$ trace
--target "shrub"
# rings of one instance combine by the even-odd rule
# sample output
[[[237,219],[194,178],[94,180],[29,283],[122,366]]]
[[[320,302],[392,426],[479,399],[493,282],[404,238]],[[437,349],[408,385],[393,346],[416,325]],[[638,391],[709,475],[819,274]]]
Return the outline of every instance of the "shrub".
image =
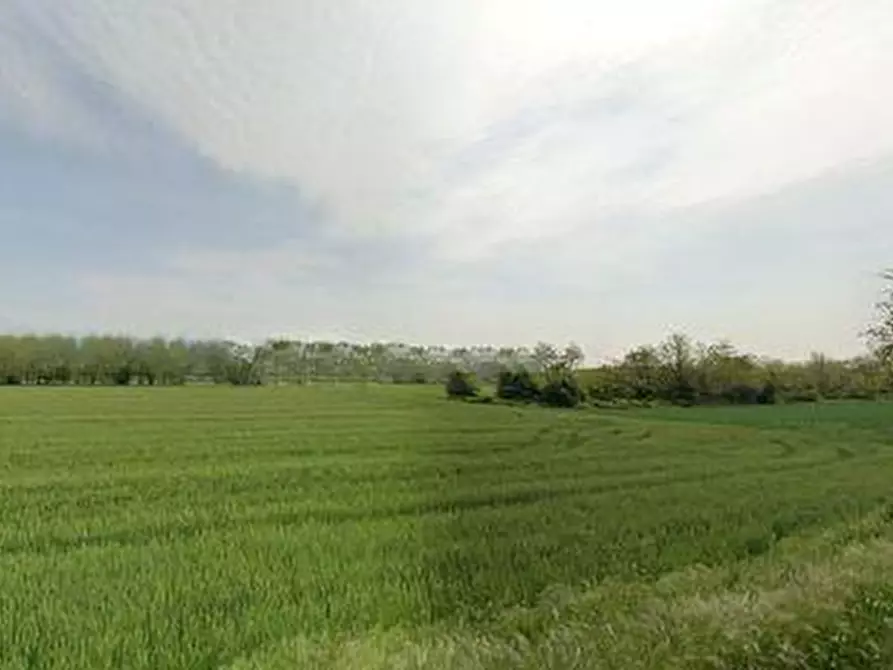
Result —
[[[775,385],[771,382],[767,382],[760,391],[757,397],[757,403],[761,405],[767,405],[776,404],[777,398],[777,391]]]
[[[861,400],[866,401],[878,399],[878,393],[872,390],[852,389],[848,389],[842,393],[842,398],[849,400]]]
[[[541,404],[551,407],[563,407],[568,408],[578,406],[586,400],[586,395],[576,379],[572,376],[568,375],[555,380],[548,382],[543,388],[540,394],[540,400]]]
[[[124,386],[129,385],[131,381],[133,373],[129,365],[123,365],[112,373],[112,379],[115,385]]]
[[[586,391],[587,395],[590,399],[604,402],[625,401],[631,400],[635,394],[631,389],[622,384],[616,383],[602,383],[604,384],[589,385]]]
[[[802,390],[798,391],[795,391],[785,396],[785,401],[791,403],[813,403],[821,400],[820,394],[814,390]]]
[[[750,405],[757,404],[761,391],[754,387],[747,384],[736,384],[726,389],[722,394],[723,398],[727,403],[737,405]]]
[[[685,380],[669,385],[666,391],[667,396],[667,400],[673,404],[685,407],[690,407],[696,404],[697,400],[697,391],[691,383]],[[645,397],[636,397],[640,400],[647,400],[651,398]]]
[[[473,398],[477,396],[478,390],[470,374],[460,370],[455,370],[449,374],[445,387],[448,398],[455,399]]]
[[[522,368],[515,371],[507,370],[501,371],[498,378],[496,394],[499,399],[532,402],[538,400],[542,391],[528,370]]]

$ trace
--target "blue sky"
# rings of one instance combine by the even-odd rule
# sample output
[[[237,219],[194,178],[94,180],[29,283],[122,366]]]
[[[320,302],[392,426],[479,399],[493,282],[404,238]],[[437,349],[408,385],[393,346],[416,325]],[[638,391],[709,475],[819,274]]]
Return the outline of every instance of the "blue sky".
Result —
[[[768,354],[802,358],[815,348],[837,355],[854,353],[878,290],[876,272],[893,263],[893,96],[887,81],[893,68],[893,7],[885,0],[794,0],[784,3],[753,0],[633,0],[623,3],[575,0],[458,0],[452,3],[266,0],[253,6],[237,0],[83,0],[75,4],[11,1],[0,7],[0,223],[5,253],[0,278],[0,329],[262,338],[275,335],[456,344],[530,344],[539,339],[580,342],[591,358],[607,357],[680,328],[702,339],[725,338]]]

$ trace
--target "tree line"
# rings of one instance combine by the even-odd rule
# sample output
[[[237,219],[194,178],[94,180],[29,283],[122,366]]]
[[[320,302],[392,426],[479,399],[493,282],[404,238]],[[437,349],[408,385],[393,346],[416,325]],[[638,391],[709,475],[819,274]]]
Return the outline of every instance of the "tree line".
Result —
[[[145,339],[122,336],[96,336],[30,335],[0,335],[0,385],[143,385],[152,386],[203,383],[246,385],[332,381],[363,381],[393,383],[441,383],[453,368],[472,370],[483,379],[494,379],[502,368],[532,365],[535,352],[522,348],[473,347],[458,348],[413,346],[399,343],[358,344],[345,342],[274,340],[255,345],[223,340]]]
[[[618,360],[585,369],[578,369],[579,358],[574,346],[563,350],[540,343],[534,366],[502,370],[495,380],[495,397],[504,400],[536,403],[551,406],[572,407],[586,402],[608,406],[662,403],[681,405],[712,404],[774,404],[778,402],[813,402],[824,399],[871,400],[893,395],[893,369],[884,357],[872,354],[838,361],[819,353],[812,354],[807,361],[791,362],[763,358],[740,351],[729,342],[699,343],[682,334],[673,334],[660,344],[634,348]],[[488,382],[467,371],[455,371],[446,382],[447,395],[453,397],[480,398],[480,384]]]
[[[482,384],[498,384],[521,397],[552,381],[572,379],[595,401],[630,400],[680,402],[757,402],[775,394],[791,399],[844,398],[871,398],[893,392],[893,374],[883,356],[871,354],[839,361],[817,353],[801,363],[772,360],[741,352],[728,342],[702,344],[676,333],[660,344],[636,347],[616,361],[581,370],[583,352],[573,344],[562,350],[543,342],[532,348],[471,347],[467,348],[428,347],[399,344],[362,344],[276,340],[256,346],[226,341],[143,339],[118,336],[69,337],[56,335],[0,336],[0,385],[178,385],[196,383],[244,385],[352,381],[395,383],[445,383],[453,370],[463,370]]]
[[[661,402],[683,405],[702,404],[773,404],[777,402],[812,402],[822,399],[875,399],[893,393],[893,372],[882,358],[871,354],[844,360],[836,360],[815,352],[806,361],[792,362],[763,358],[739,351],[729,342],[709,344],[698,343],[681,334],[674,334],[658,345],[637,347],[615,363],[588,370],[583,377],[590,397],[597,402],[628,401]]]
[[[893,270],[882,274],[885,286],[874,323],[863,333],[869,348],[864,355],[842,360],[834,360],[821,353],[813,353],[806,361],[789,362],[761,357],[741,351],[727,341],[709,344],[699,343],[683,334],[675,333],[659,344],[635,347],[618,360],[582,371],[577,369],[582,355],[573,345],[562,351],[545,344],[538,345],[534,352],[535,369],[518,368],[501,370],[496,383],[495,395],[498,399],[568,407],[587,402],[600,405],[667,403],[679,405],[712,404],[774,404],[778,402],[813,402],[823,399],[876,399],[893,395]],[[456,371],[447,381],[446,392],[449,397],[475,398],[480,396],[476,380],[469,372]]]
[[[135,385],[230,384],[234,385],[301,384],[324,381],[360,381],[390,383],[445,383],[460,395],[471,395],[477,383],[495,385],[497,397],[570,406],[586,399],[597,403],[664,402],[679,404],[769,404],[778,401],[814,401],[820,399],[870,399],[893,394],[893,270],[883,274],[886,284],[875,323],[865,331],[868,349],[862,356],[837,361],[818,352],[801,362],[777,361],[737,350],[730,342],[699,343],[682,334],[673,334],[660,344],[635,347],[618,360],[582,370],[583,351],[573,343],[562,350],[544,342],[530,348],[416,346],[398,343],[365,344],[277,339],[256,346],[227,340],[142,339],[122,336],[0,335],[0,385]]]

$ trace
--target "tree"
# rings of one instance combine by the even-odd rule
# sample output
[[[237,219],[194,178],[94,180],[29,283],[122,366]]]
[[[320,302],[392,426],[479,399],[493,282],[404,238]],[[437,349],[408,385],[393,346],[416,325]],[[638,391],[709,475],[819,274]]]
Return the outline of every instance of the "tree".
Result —
[[[110,338],[107,344],[109,350],[111,373],[111,380],[115,385],[124,386],[129,385],[135,373],[134,358],[134,342],[130,338],[124,337]]]
[[[78,371],[78,378],[80,383],[92,385],[99,383],[104,372],[103,348],[103,338],[91,336],[81,340],[80,347],[80,363]]]
[[[134,347],[135,369],[135,374],[138,384],[151,386],[164,382],[168,374],[169,364],[168,342],[159,336],[151,340],[137,342]]]
[[[553,345],[543,342],[538,342],[534,348],[532,356],[540,374],[547,378],[549,377],[557,364],[559,360],[559,352]]]
[[[533,358],[540,373],[546,381],[557,381],[573,374],[584,359],[584,353],[578,345],[571,343],[563,351],[550,344],[540,341],[533,350]]]
[[[693,403],[696,398],[696,390],[693,384],[695,359],[694,354],[694,347],[691,341],[687,336],[677,333],[670,336],[659,348],[659,355],[662,361],[666,377],[665,388],[666,399],[679,404],[688,405]]]
[[[893,360],[893,268],[882,273],[881,277],[886,283],[882,293],[882,298],[876,305],[877,314],[875,323],[866,331],[867,338],[874,354],[885,364],[889,365]]]
[[[292,352],[292,342],[285,339],[274,339],[268,341],[267,346],[269,354],[269,371],[274,383],[281,383],[287,375],[288,369],[288,365]]]
[[[585,359],[585,354],[580,346],[572,342],[565,347],[560,357],[560,364],[563,370],[567,374],[571,374],[575,372]]]
[[[265,345],[252,346],[247,344],[228,342],[227,380],[230,384],[238,386],[253,385],[261,385],[264,380],[264,363],[268,360],[269,350]]]
[[[25,359],[19,338],[12,336],[2,336],[0,339],[0,383],[7,385],[18,385],[24,383],[24,375]]]
[[[641,346],[627,353],[622,362],[617,366],[619,370],[620,386],[627,389],[627,395],[636,400],[646,401],[655,400],[661,395],[662,389],[660,378],[660,359],[655,348],[651,346]]]

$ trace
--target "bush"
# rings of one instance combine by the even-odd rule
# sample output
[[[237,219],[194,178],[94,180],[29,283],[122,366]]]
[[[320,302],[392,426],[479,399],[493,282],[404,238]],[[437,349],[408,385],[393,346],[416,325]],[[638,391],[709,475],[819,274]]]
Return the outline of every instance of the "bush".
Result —
[[[496,394],[499,399],[529,402],[533,402],[539,399],[541,390],[536,382],[527,369],[522,368],[515,371],[505,370],[501,371],[498,378]]]
[[[129,365],[124,365],[113,372],[112,379],[115,385],[122,386],[130,385],[133,373]]]
[[[854,400],[873,401],[878,399],[878,393],[870,390],[852,389],[848,389],[841,394],[843,399],[850,400]]]
[[[604,402],[629,401],[634,397],[635,393],[628,388],[621,384],[613,383],[606,383],[595,385],[589,385],[586,390],[587,395],[590,399]]]
[[[640,401],[622,398],[618,398],[613,400],[602,400],[590,397],[589,402],[589,406],[597,409],[614,410],[645,409],[651,408],[655,405],[648,401]]]
[[[445,385],[447,397],[453,399],[459,399],[472,398],[477,396],[478,390],[470,374],[459,370],[454,370],[449,376]]]
[[[767,382],[760,391],[757,397],[757,403],[761,405],[767,405],[776,404],[777,400],[777,391],[775,385],[771,382]]]
[[[821,398],[820,394],[814,390],[802,390],[800,391],[795,391],[790,393],[785,396],[785,402],[792,403],[812,403],[819,402]]]
[[[547,383],[543,388],[540,395],[540,400],[541,404],[551,407],[561,407],[568,408],[578,406],[586,400],[586,395],[576,379],[572,376],[565,376],[561,378]]]
[[[736,384],[726,389],[722,394],[723,399],[729,404],[738,405],[750,405],[757,404],[761,393],[761,390],[747,384]]]
[[[675,405],[686,407],[694,406],[697,402],[697,391],[691,383],[685,380],[669,385],[666,392],[668,401]],[[648,400],[648,397],[636,397],[640,400]]]

